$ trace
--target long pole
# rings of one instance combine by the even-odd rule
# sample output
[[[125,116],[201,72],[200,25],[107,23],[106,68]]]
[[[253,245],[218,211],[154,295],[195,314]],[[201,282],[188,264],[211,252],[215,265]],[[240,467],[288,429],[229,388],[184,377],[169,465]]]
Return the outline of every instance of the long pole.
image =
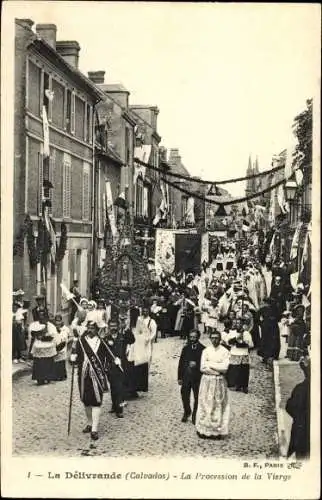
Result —
[[[70,397],[69,404],[68,424],[68,436],[70,435],[71,423],[72,405],[73,392],[74,384],[74,376],[75,366],[73,362],[72,366],[71,383]]]

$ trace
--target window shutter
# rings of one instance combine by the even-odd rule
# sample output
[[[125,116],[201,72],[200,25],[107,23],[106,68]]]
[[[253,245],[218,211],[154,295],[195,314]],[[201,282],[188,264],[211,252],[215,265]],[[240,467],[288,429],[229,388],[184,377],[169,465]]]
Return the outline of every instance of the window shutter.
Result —
[[[69,155],[64,152],[63,163],[63,218],[70,218],[71,208],[71,160]]]
[[[88,106],[86,102],[84,102],[84,123],[83,134],[85,143],[89,139],[88,134],[87,126],[89,117],[88,116]]]
[[[75,134],[75,94],[76,93],[72,92],[71,101],[71,133],[74,134]]]
[[[83,165],[83,180],[82,201],[82,218],[85,220],[89,220],[90,216],[90,195],[89,188],[90,190],[89,175],[89,166],[88,164],[84,162]]]
[[[92,144],[93,138],[92,139],[93,122],[93,110],[92,106],[89,106],[88,110],[89,112],[89,137],[88,139],[90,144]]]
[[[38,155],[38,215],[42,217],[42,212],[43,192],[43,178],[44,180],[43,173],[43,156],[41,152],[39,152]]]
[[[55,165],[56,153],[55,149],[52,149],[49,161],[49,180],[52,184],[54,186],[55,171]],[[49,208],[49,215],[51,215],[55,214],[54,202],[55,198],[54,194],[54,187],[53,188],[49,190],[49,198],[51,202],[51,208]]]

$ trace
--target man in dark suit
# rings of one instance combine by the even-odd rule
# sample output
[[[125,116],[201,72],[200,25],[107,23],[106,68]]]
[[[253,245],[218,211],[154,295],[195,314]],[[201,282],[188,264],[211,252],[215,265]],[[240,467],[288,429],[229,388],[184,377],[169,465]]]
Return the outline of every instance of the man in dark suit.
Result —
[[[192,415],[192,422],[195,423],[198,401],[199,386],[201,378],[200,366],[202,351],[206,347],[199,342],[200,334],[197,330],[191,330],[188,336],[188,343],[183,347],[178,366],[178,383],[181,387],[181,394],[184,410],[184,414],[182,418],[182,422],[186,422],[191,414],[190,398],[192,389],[194,396],[194,405]]]
[[[46,302],[45,297],[44,295],[38,295],[34,297],[36,298],[35,299],[37,306],[32,309],[33,322],[34,321],[38,321],[39,319],[39,311],[45,310],[44,311],[48,321],[49,314],[48,316],[48,310],[46,306]]]

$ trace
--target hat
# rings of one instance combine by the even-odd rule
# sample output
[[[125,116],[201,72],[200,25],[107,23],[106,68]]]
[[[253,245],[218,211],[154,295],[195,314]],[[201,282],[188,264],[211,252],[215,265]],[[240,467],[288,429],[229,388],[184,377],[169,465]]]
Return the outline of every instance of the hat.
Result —
[[[85,298],[81,298],[79,304],[86,303],[88,303],[88,300]]]
[[[39,294],[33,297],[35,298],[33,299],[38,300],[44,300],[45,298],[45,296],[41,294]]]
[[[88,326],[97,326],[97,322],[94,320],[88,320],[87,325]]]
[[[25,292],[21,289],[15,291],[11,294],[14,296],[19,296],[24,295]]]
[[[293,309],[293,311],[294,313],[301,309],[301,311],[302,309],[304,313],[305,309],[305,306],[302,304],[297,304]]]
[[[36,325],[32,327],[32,331],[37,332],[43,331],[46,327],[46,325],[45,324],[37,323],[38,324],[34,324]]]

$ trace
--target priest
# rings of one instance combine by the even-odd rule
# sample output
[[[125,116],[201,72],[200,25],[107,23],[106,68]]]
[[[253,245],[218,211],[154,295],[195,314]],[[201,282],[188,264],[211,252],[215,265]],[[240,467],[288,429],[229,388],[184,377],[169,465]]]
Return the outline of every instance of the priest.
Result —
[[[157,332],[157,324],[149,315],[149,304],[144,304],[142,308],[142,313],[137,320],[136,326],[133,330],[135,341],[129,352],[128,360],[133,365],[131,370],[136,392],[148,392],[148,381],[149,369],[152,358],[152,348]]]

